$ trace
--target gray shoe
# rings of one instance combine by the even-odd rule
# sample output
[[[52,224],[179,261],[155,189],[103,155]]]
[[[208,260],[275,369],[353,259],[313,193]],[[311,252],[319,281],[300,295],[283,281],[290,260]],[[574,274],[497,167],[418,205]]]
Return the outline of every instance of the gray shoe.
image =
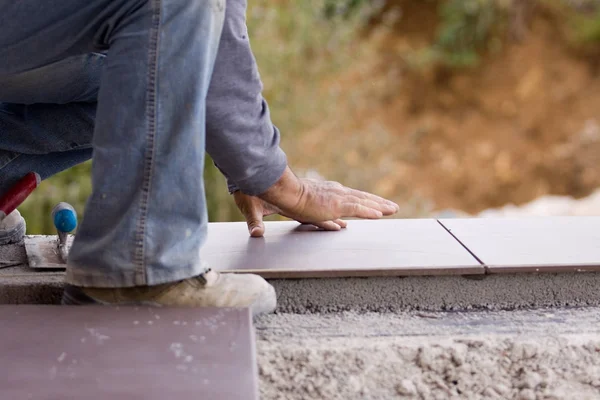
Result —
[[[18,210],[15,210],[7,216],[0,224],[0,245],[4,245],[13,243],[17,243],[23,240],[25,234],[26,228],[26,224],[24,219],[21,215]]]
[[[206,273],[199,276],[181,281],[153,286],[145,286],[125,288],[86,288],[66,285],[62,301],[63,305],[89,305],[94,304],[115,305],[134,304],[156,306],[225,307],[250,307],[254,316],[261,314],[270,313],[275,310],[277,302],[274,288],[260,276],[251,274],[220,273],[209,269]]]

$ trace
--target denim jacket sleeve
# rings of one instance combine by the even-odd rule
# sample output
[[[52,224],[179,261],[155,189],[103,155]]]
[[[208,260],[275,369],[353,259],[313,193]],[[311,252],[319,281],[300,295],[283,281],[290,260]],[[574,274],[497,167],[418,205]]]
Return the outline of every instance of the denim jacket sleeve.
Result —
[[[263,88],[255,58],[251,50],[246,25],[246,0],[227,0],[224,24],[213,74],[207,97],[206,140],[207,151],[220,171],[226,176],[230,193],[239,189],[246,194],[255,195],[263,193],[280,178],[287,164],[287,158],[280,146],[280,133],[270,120],[269,108],[261,93]]]

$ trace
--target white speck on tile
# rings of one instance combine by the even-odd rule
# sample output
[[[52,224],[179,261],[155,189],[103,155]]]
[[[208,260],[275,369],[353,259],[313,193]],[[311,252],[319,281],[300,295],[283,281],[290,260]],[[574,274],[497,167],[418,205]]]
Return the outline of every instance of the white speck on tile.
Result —
[[[186,237],[190,237],[192,233],[193,232],[189,229],[186,229],[185,234]]]
[[[152,322],[154,321],[151,320],[147,321],[148,326],[149,325],[152,325],[154,323]]]
[[[67,354],[66,352],[62,352],[57,359],[58,362],[62,362],[66,358]]]
[[[78,361],[75,359],[73,359],[72,362],[72,364],[76,365]]]
[[[193,342],[197,342],[198,341],[198,337],[195,335],[190,335],[189,337]]]
[[[139,323],[139,321],[135,320],[137,321],[133,321],[134,326],[135,325],[138,325]]]
[[[183,321],[182,325],[186,326],[187,324],[187,322],[185,321]]]
[[[178,321],[173,321],[173,324],[176,325],[180,325],[180,321],[176,320]]]
[[[196,321],[195,324],[196,326],[200,326],[201,325],[201,321]]]
[[[180,343],[173,343],[170,345],[170,349],[174,354],[176,358],[180,358],[183,354],[183,345]]]
[[[110,337],[106,335],[104,335],[100,333],[94,328],[86,328],[86,329],[90,334],[90,335],[96,339],[97,345],[102,345],[106,340],[110,339]]]
[[[85,343],[86,342],[86,338],[82,338],[80,339],[81,343]]]
[[[184,362],[189,363],[193,361],[193,356],[189,355],[186,355],[184,359]]]
[[[208,379],[204,379],[203,382],[204,385],[208,385],[209,384],[209,380]]]
[[[154,315],[154,318],[157,320],[161,319],[160,318],[160,316],[158,315]]]

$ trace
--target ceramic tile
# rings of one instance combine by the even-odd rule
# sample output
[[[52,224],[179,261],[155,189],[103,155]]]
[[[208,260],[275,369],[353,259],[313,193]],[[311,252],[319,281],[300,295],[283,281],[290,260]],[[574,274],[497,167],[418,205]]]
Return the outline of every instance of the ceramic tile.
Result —
[[[209,225],[207,242],[201,253],[212,267],[218,270],[255,272],[269,278],[281,278],[408,275],[465,274],[483,274],[485,269],[434,219],[385,219],[376,221],[358,220],[349,221],[348,228],[335,232],[320,231],[311,226],[290,222],[267,222],[265,238],[250,238],[245,223],[214,223]]]
[[[447,219],[439,221],[459,240],[484,263],[490,272],[521,272],[600,271],[600,217],[528,217],[524,218],[493,218]]]
[[[254,335],[249,309],[216,309],[79,306],[22,306],[0,306],[0,369],[0,392],[3,399],[19,400],[78,399],[100,400],[111,399],[226,399],[258,399],[258,391]]]

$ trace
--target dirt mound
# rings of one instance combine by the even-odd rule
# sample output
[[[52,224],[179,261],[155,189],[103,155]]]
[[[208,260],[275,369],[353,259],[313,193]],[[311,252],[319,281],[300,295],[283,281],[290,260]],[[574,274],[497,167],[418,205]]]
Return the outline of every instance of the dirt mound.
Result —
[[[300,135],[293,145],[307,149],[293,164],[329,173],[326,177],[392,198],[404,205],[403,216],[418,216],[434,210],[450,208],[473,213],[510,203],[521,204],[544,195],[568,195],[578,198],[588,195],[600,186],[600,79],[598,71],[598,57],[578,54],[566,41],[563,32],[548,13],[538,12],[533,15],[520,39],[507,41],[498,53],[485,57],[481,65],[474,69],[453,71],[442,68],[418,71],[409,68],[403,55],[430,42],[436,31],[437,17],[435,5],[407,1],[400,18],[391,28],[371,35],[365,41],[377,49],[370,57],[357,60],[347,71],[324,86],[323,90],[345,93],[340,99],[335,115],[310,132]]]

